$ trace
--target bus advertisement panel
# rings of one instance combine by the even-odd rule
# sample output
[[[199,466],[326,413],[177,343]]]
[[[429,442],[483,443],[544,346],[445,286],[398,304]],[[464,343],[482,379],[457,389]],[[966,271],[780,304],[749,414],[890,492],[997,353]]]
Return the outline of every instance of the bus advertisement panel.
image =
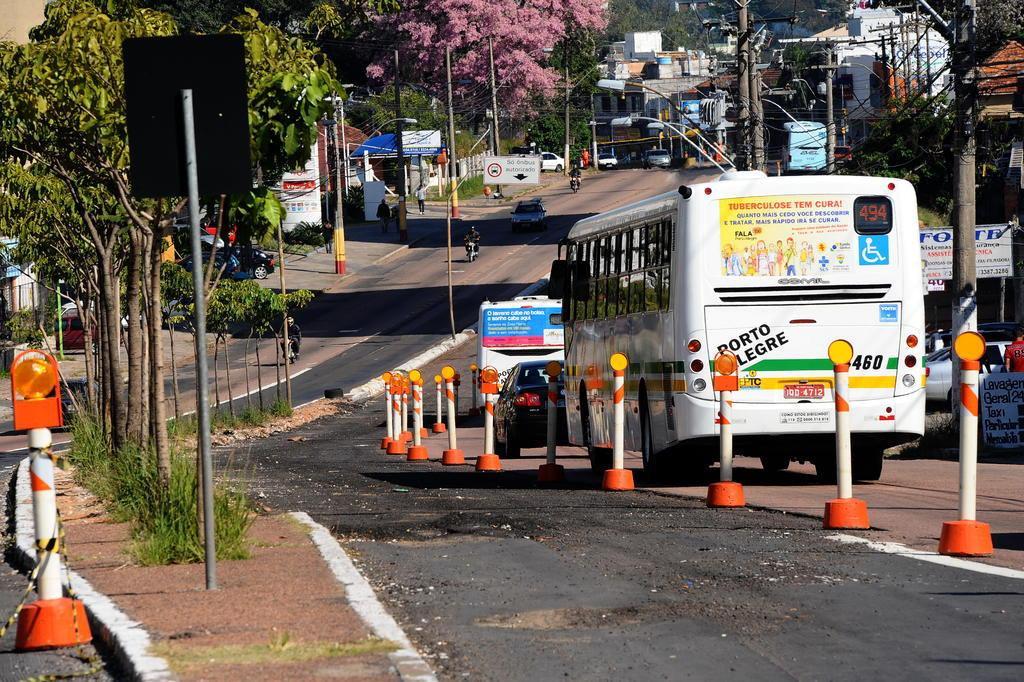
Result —
[[[722,256],[720,274],[729,277],[804,277],[831,274],[850,274],[863,268],[890,265],[889,234],[864,234],[856,229],[855,211],[863,208],[864,220],[871,221],[870,211],[880,224],[890,220],[887,203],[868,207],[862,200],[846,195],[799,195],[746,197],[719,201],[719,215]]]
[[[517,307],[515,308],[491,308],[484,310],[481,333],[481,345],[490,348],[533,346],[535,347],[548,346],[562,347],[563,343],[563,330],[561,326],[554,326],[550,323],[551,315],[561,314],[561,308],[547,307]]]

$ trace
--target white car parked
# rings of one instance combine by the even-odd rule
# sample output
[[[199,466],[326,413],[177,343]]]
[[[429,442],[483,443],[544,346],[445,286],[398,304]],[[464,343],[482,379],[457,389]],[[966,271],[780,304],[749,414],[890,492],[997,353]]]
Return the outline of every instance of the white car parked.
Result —
[[[927,356],[926,367],[927,376],[926,391],[926,399],[930,401],[937,401],[950,402],[952,386],[952,365],[950,355],[952,349],[947,347],[935,351]],[[993,372],[997,373],[1004,371],[1003,356],[1009,342],[1005,341],[987,342],[985,354],[981,361],[981,377]]]
[[[542,152],[541,157],[541,171],[547,171],[562,172],[565,167],[565,164],[563,158],[553,153],[547,152]]]

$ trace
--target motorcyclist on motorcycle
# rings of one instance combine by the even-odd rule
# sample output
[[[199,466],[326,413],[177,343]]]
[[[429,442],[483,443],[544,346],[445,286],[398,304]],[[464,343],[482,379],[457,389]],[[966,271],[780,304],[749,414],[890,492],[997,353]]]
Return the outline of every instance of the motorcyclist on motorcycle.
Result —
[[[479,245],[481,237],[480,233],[476,230],[475,226],[471,226],[464,237],[464,244],[468,257],[472,258],[471,253],[472,251],[479,252]]]
[[[579,190],[581,187],[582,176],[580,168],[575,163],[570,172],[570,184],[571,188],[574,192]]]

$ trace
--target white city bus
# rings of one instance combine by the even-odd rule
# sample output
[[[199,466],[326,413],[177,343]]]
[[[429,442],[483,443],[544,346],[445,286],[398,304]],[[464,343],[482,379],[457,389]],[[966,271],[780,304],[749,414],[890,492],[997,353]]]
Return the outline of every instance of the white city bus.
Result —
[[[762,172],[729,172],[713,182],[689,186],[577,222],[563,242],[564,258],[552,264],[552,287],[564,293],[567,415],[571,443],[588,447],[595,470],[610,463],[612,385],[608,359],[616,350],[627,354],[626,448],[642,452],[645,469],[698,471],[717,457],[717,395],[712,388],[711,366],[720,348],[732,351],[739,359],[739,390],[733,396],[733,429],[737,453],[760,457],[765,469],[783,470],[791,460],[812,461],[823,478],[834,476],[833,370],[826,354],[829,342],[841,338],[851,341],[855,353],[850,372],[854,476],[864,480],[879,478],[884,448],[921,436],[924,425],[924,313],[916,196],[909,182],[883,178],[842,176],[766,177]]]
[[[518,363],[530,360],[563,360],[563,328],[560,318],[562,301],[544,296],[518,296],[511,301],[483,302],[479,309],[478,332],[479,339],[477,364],[481,368],[491,366],[498,370],[502,381]]]

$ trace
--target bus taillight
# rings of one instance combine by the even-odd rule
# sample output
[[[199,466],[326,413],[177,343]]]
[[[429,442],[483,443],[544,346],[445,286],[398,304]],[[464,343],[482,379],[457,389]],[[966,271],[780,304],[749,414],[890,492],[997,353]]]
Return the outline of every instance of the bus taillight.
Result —
[[[918,343],[918,339],[916,335],[911,334],[907,336],[906,341],[906,345],[910,348],[915,348]]]
[[[703,362],[699,359],[694,359],[690,364],[690,368],[692,372],[697,373],[701,372],[703,370],[704,366]]]
[[[909,368],[915,367],[917,363],[916,357],[912,355],[906,356],[904,361],[906,366]]]
[[[691,339],[688,343],[687,348],[689,352],[694,353],[699,352],[702,346],[700,341],[697,339]]]

